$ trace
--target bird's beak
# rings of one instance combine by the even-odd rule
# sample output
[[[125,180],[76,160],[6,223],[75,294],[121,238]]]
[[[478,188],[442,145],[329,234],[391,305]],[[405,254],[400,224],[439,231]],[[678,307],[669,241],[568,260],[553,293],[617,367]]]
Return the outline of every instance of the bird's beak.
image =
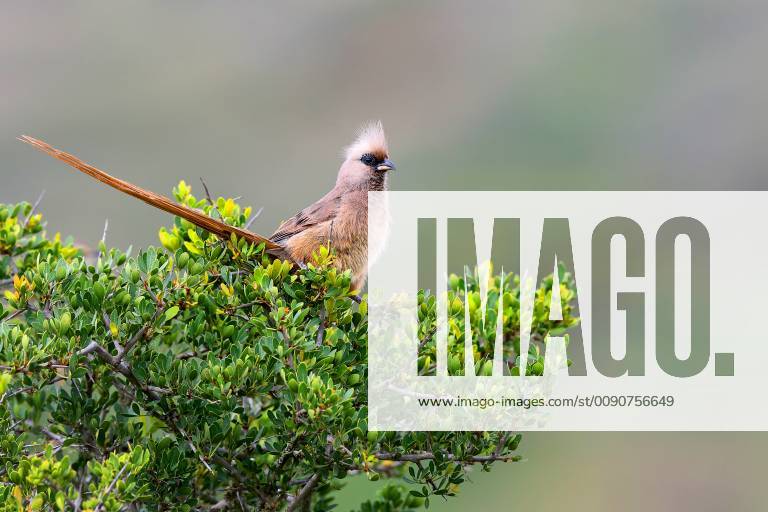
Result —
[[[388,171],[396,169],[396,167],[393,162],[388,159],[386,159],[376,167],[377,172],[378,171]]]

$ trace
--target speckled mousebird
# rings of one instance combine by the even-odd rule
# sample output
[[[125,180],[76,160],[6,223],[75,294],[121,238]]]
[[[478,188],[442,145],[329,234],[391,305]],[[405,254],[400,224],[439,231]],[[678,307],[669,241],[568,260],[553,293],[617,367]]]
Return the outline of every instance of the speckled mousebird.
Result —
[[[274,234],[267,238],[247,230],[230,226],[199,211],[176,203],[170,199],[116,178],[42,141],[26,136],[20,139],[104,183],[158,208],[183,218],[221,237],[228,238],[232,233],[256,243],[264,243],[268,252],[277,257],[287,257],[302,266],[311,259],[313,252],[321,245],[330,244],[336,255],[335,263],[338,268],[352,270],[352,289],[361,290],[366,281],[369,259],[373,260],[381,252],[388,233],[389,215],[383,195],[374,195],[381,204],[369,205],[368,191],[386,191],[389,172],[396,167],[390,160],[386,137],[380,121],[365,125],[354,142],[344,152],[344,161],[339,170],[335,186],[319,200],[282,223]],[[370,218],[372,247],[368,247],[369,210],[377,218]]]

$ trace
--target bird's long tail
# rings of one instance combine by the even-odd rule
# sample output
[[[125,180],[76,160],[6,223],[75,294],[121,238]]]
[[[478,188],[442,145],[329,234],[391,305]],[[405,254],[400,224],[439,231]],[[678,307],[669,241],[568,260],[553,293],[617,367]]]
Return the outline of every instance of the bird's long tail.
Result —
[[[103,171],[84,162],[72,155],[59,150],[40,140],[27,136],[23,136],[18,139],[27,143],[57,159],[62,161],[97,180],[109,186],[134,197],[152,206],[182,218],[224,239],[229,239],[232,234],[256,244],[264,243],[267,250],[280,254],[282,248],[277,244],[266,238],[248,230],[232,226],[208,216],[198,211],[178,203],[168,198],[114,177]]]

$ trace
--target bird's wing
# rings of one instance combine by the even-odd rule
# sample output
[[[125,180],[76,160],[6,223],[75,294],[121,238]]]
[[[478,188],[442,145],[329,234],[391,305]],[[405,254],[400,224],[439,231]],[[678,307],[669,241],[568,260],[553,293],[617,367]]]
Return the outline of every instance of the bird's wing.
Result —
[[[86,163],[74,156],[59,150],[42,141],[26,136],[21,136],[21,140],[62,161],[97,180],[125,193],[137,198],[155,207],[182,218],[224,239],[228,239],[233,234],[254,243],[264,243],[267,250],[280,249],[278,244],[270,240],[248,230],[232,226],[208,216],[201,212],[177,203],[171,199],[141,188],[110,175],[105,172]]]
[[[305,208],[289,219],[285,221],[279,226],[277,230],[270,238],[272,241],[282,245],[295,235],[302,232],[311,227],[331,220],[335,217],[339,207],[341,197],[341,193],[334,188],[322,198],[313,204]]]

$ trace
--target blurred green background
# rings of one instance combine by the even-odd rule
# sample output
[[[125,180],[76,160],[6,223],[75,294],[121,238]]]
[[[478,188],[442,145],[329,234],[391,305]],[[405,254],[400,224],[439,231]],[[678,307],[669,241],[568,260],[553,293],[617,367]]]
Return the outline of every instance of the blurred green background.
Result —
[[[241,196],[244,203],[265,209],[253,228],[264,233],[333,186],[342,148],[366,119],[382,119],[388,132],[393,160],[399,165],[391,186],[400,190],[651,189],[715,189],[764,190],[768,184],[768,73],[764,65],[768,38],[768,4],[761,1],[675,0],[551,2],[346,2],[0,2],[0,201],[34,200],[42,189],[48,190],[42,207],[50,227],[92,246],[100,239],[105,217],[110,219],[108,243],[124,247],[156,243],[156,230],[168,217],[99,185],[15,140],[22,133],[39,137],[121,177],[166,194],[181,177],[197,187],[204,176],[214,194]],[[762,434],[547,433],[526,435],[521,446],[527,462],[497,466],[489,475],[476,471],[457,500],[432,502],[434,510],[521,509],[541,511],[764,510],[767,436]],[[358,479],[342,495],[342,511],[376,487]]]

